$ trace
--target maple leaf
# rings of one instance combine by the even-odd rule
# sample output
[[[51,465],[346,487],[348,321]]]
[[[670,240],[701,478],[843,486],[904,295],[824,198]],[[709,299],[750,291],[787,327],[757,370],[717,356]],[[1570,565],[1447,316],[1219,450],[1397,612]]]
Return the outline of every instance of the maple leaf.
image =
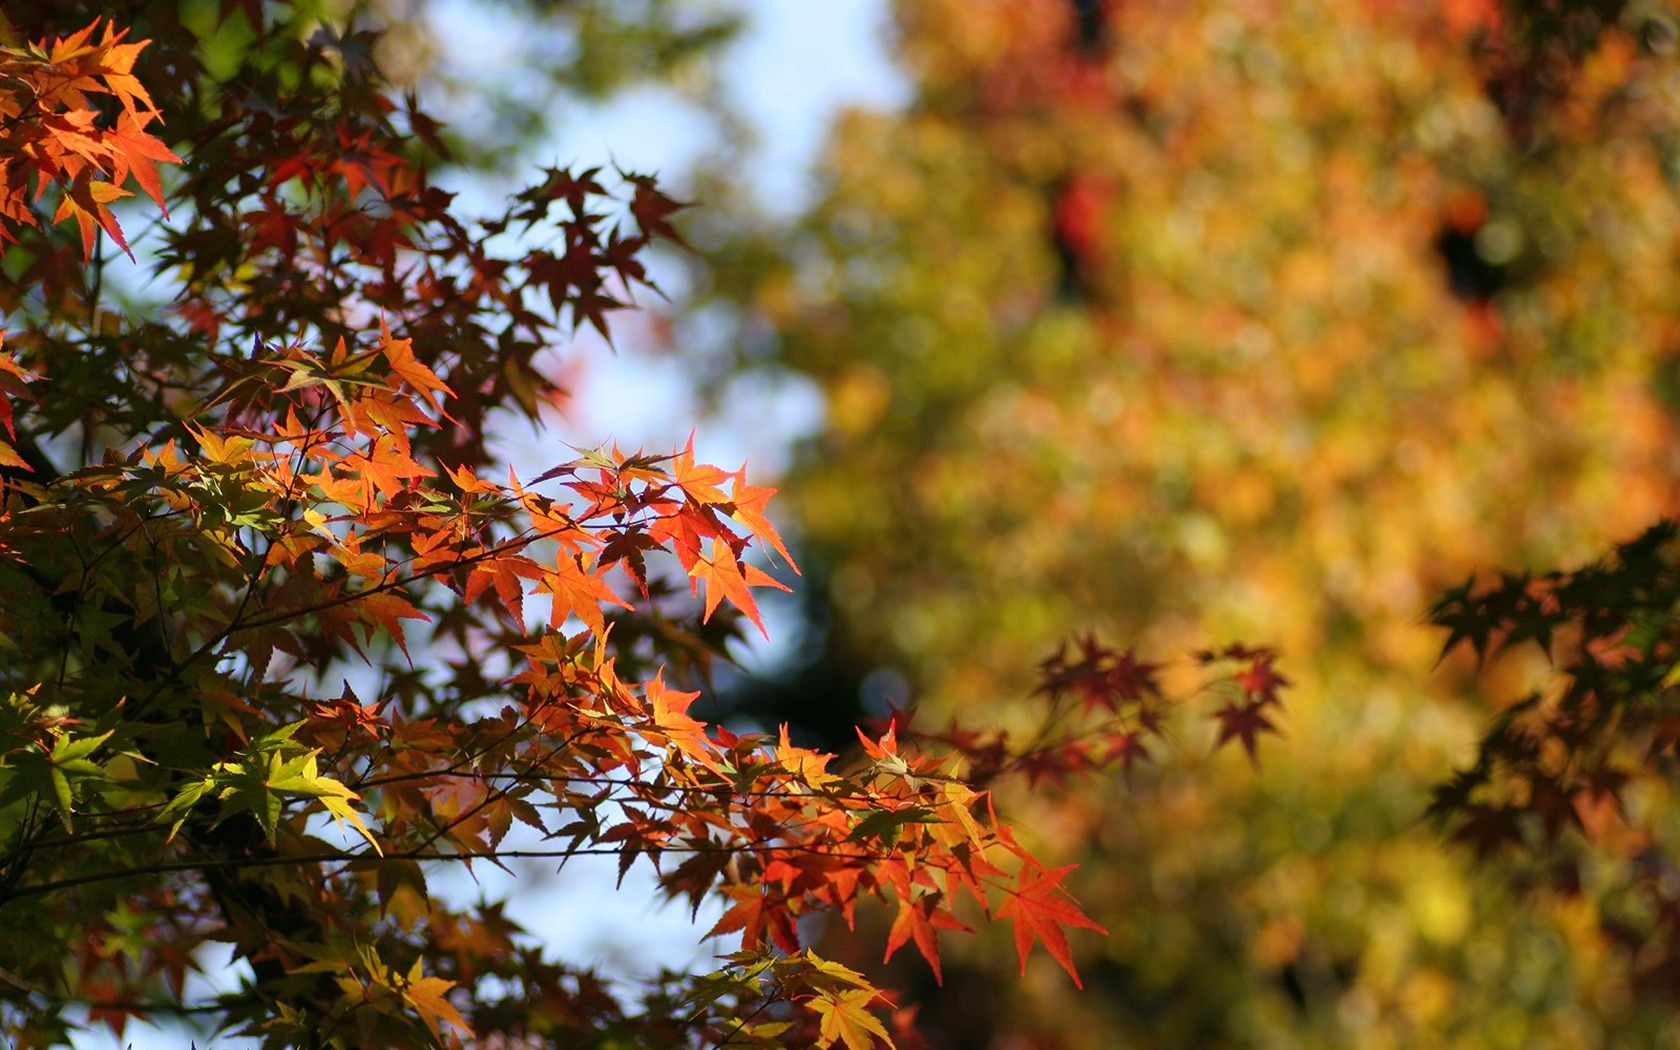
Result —
[[[94,31],[100,26],[102,19],[96,17],[88,26],[56,40],[46,49],[51,63],[56,66],[72,66],[72,60],[91,53],[96,49],[87,43]],[[109,26],[106,31],[109,38]]]
[[[798,939],[793,917],[777,898],[772,897],[768,889],[753,885],[736,883],[723,887],[721,893],[733,902],[705,936],[711,938],[739,931],[743,948],[754,948],[763,944],[766,932],[778,947],[789,952],[798,950]]]
[[[968,927],[940,906],[940,894],[928,894],[918,900],[900,897],[894,921],[890,929],[882,963],[889,961],[897,949],[912,940],[933,971],[937,984],[942,985],[943,980],[936,928],[942,928],[969,931]]]
[[[1275,671],[1276,654],[1268,651],[1250,653],[1250,665],[1236,674],[1233,678],[1248,698],[1260,704],[1277,704],[1277,694],[1280,689],[1291,684],[1289,680]]]
[[[37,377],[17,362],[10,353],[0,352],[0,425],[11,438],[16,438],[13,413],[12,398],[21,397],[33,400],[34,396],[25,384],[34,382]],[[5,332],[0,330],[0,345],[3,345]]]
[[[492,585],[514,624],[523,628],[524,622],[522,580],[541,580],[546,573],[542,567],[522,556],[506,556],[481,559],[475,564],[467,580],[463,594],[464,601],[473,603]]]
[[[841,780],[838,776],[827,771],[827,767],[834,759],[833,755],[791,745],[788,726],[784,723],[781,728],[774,752],[776,762],[792,776],[812,789],[819,791]]]
[[[399,994],[404,1001],[414,1008],[435,1039],[441,1040],[440,1022],[456,1027],[470,1038],[471,1030],[465,1020],[445,996],[448,991],[455,986],[455,982],[436,977],[424,975],[422,969],[423,961],[417,959],[398,986]]]
[[[861,726],[854,728],[867,755],[878,762],[893,761],[903,762],[898,749],[897,718],[888,723],[885,733],[877,740],[871,740],[864,732]]]
[[[658,190],[652,176],[621,173],[635,187],[630,209],[644,235],[650,237],[656,236],[664,238],[684,247],[689,247],[669,220],[669,216],[690,206],[677,201]]]
[[[841,1042],[850,1050],[870,1050],[877,1045],[877,1040],[889,1047],[895,1046],[880,1021],[868,1009],[880,996],[874,989],[843,989],[821,993],[805,1005],[820,1017],[818,1046],[819,1050]]]
[[[1276,732],[1275,728],[1263,711],[1269,700],[1264,699],[1257,701],[1239,702],[1227,702],[1209,716],[1220,722],[1216,748],[1232,740],[1240,740],[1252,763],[1258,768],[1257,747],[1257,735],[1266,732]]]
[[[599,635],[606,629],[602,605],[614,605],[628,609],[632,606],[616,594],[604,580],[584,568],[581,555],[571,554],[561,551],[552,570],[546,570],[537,582],[536,591],[552,595],[551,623],[558,628],[569,615],[575,615],[595,634]]]
[[[32,472],[33,469],[10,442],[0,440],[0,465],[26,472]]]
[[[1468,844],[1479,858],[1487,858],[1513,846],[1522,840],[1518,821],[1519,811],[1510,806],[1478,804],[1464,805],[1462,821],[1452,834],[1455,840]]]
[[[1083,987],[1074,965],[1064,928],[1088,928],[1106,936],[1107,930],[1086,917],[1060,883],[1075,865],[1049,869],[1025,864],[1018,873],[1016,888],[1006,890],[1008,895],[997,911],[999,918],[1011,918],[1021,974],[1025,974],[1027,960],[1034,940],[1038,940],[1069,975],[1077,987]]]
[[[711,558],[698,557],[688,571],[696,589],[702,581],[706,584],[705,605],[702,621],[707,622],[725,597],[734,605],[768,638],[768,632],[763,623],[755,601],[750,592],[751,586],[767,586],[786,591],[791,589],[751,564],[738,562],[730,545],[722,539],[714,539],[711,544]]]
[[[609,313],[626,308],[629,304],[601,290],[597,281],[577,288],[570,299],[574,328],[581,328],[586,320],[609,345],[613,345],[611,326],[606,318]]]
[[[414,619],[424,622],[431,622],[431,617],[415,608],[407,598],[393,591],[379,591],[358,597],[355,606],[366,622],[376,624],[399,645],[406,658],[412,660],[407,647],[401,620]]]
[[[267,789],[272,792],[282,791],[316,798],[340,824],[347,824],[354,828],[377,853],[382,853],[378,843],[349,802],[360,797],[343,784],[318,772],[317,759],[318,751],[311,751],[289,761],[282,761],[280,752],[276,750],[271,757]]]
[[[87,986],[89,1006],[87,1020],[89,1024],[104,1023],[117,1040],[121,1040],[128,1020],[138,1016],[144,1016],[142,1012],[119,1004],[123,996],[111,981],[101,979],[88,982]]]
[[[1111,762],[1117,760],[1121,762],[1123,776],[1129,779],[1137,762],[1147,762],[1152,759],[1141,733],[1121,732],[1110,739],[1107,745],[1107,755],[1105,760]]]
[[[376,738],[383,737],[391,727],[380,714],[377,707],[365,705],[359,700],[346,679],[341,697],[331,700],[314,702],[310,706],[313,724],[317,727],[327,724],[336,724],[346,736],[352,733],[365,734]]]
[[[107,206],[110,202],[134,195],[130,192],[105,181],[90,180],[74,185],[66,190],[53,217],[54,224],[73,217],[77,222],[81,236],[84,257],[91,260],[96,230],[103,229],[132,260],[133,256],[116,219]]]
[[[657,674],[646,686],[646,696],[650,710],[652,723],[674,748],[686,757],[721,775],[726,775],[726,770],[719,760],[718,749],[706,735],[706,725],[688,715],[686,711],[699,696],[699,692],[681,692],[669,689]]]
[[[73,819],[77,797],[83,793],[85,784],[105,778],[105,770],[90,758],[113,734],[109,731],[96,737],[77,738],[67,734],[55,732],[52,746],[48,748],[38,741],[27,748],[8,756],[13,773],[0,792],[0,805],[6,805],[35,792],[58,812],[61,823],[67,833],[74,832]]]
[[[939,819],[932,810],[919,806],[906,806],[898,809],[879,809],[868,812],[850,831],[846,837],[847,841],[858,841],[875,837],[889,847],[898,844],[903,828],[907,825],[939,823]]]
[[[1125,704],[1136,704],[1161,696],[1156,676],[1160,665],[1139,660],[1131,648],[1121,653],[1100,644],[1094,636],[1088,634],[1079,639],[1079,657],[1070,661],[1064,643],[1053,656],[1041,663],[1039,670],[1041,681],[1036,691],[1054,700],[1069,692],[1079,695],[1086,711],[1101,708],[1117,712]]]
[[[612,535],[600,551],[600,566],[603,570],[622,561],[624,570],[636,584],[638,591],[644,599],[650,598],[645,554],[662,550],[659,543],[643,528],[627,528]]]
[[[795,572],[799,571],[797,565],[785,546],[779,533],[765,513],[769,499],[778,490],[746,484],[744,464],[742,469],[732,475],[732,490],[728,503],[730,516],[747,526],[752,536],[769,544]]]
[[[395,339],[381,318],[381,351],[384,355],[392,372],[416,391],[434,411],[442,412],[442,406],[437,394],[453,397],[454,393],[434,372],[415,357],[411,339]]]
[[[672,476],[689,500],[697,504],[716,504],[729,502],[729,498],[718,485],[730,478],[730,474],[714,466],[695,463],[694,444],[695,433],[692,429],[685,446],[672,457],[670,468]]]
[[[1140,660],[1133,649],[1128,648],[1113,659],[1112,665],[1107,671],[1105,684],[1109,693],[1118,700],[1124,702],[1136,702],[1160,696],[1160,688],[1156,677],[1161,665]],[[1112,709],[1116,706],[1112,700],[1104,704]]]
[[[181,163],[181,159],[160,140],[144,131],[145,126],[155,118],[155,114],[124,112],[118,116],[115,128],[102,135],[102,141],[111,151],[111,182],[121,185],[131,174],[147,195],[157,204],[164,215],[168,215],[160,177],[156,165],[160,163]]]

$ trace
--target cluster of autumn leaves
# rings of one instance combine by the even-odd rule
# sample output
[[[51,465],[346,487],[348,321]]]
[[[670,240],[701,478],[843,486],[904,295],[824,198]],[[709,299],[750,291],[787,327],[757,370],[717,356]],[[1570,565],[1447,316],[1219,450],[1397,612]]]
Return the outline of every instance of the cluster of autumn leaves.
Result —
[[[28,203],[51,187],[61,193],[51,221],[76,220],[85,254],[91,253],[96,232],[102,230],[126,251],[127,245],[110,205],[134,193],[124,186],[131,179],[161,209],[166,206],[157,164],[181,160],[146,128],[160,117],[143,85],[133,75],[134,62],[145,43],[123,43],[125,33],[108,23],[92,24],[32,52],[9,48],[0,57],[0,72],[6,83],[0,91],[0,121],[4,122],[8,149],[0,164],[0,244],[16,241],[6,227],[39,223]],[[99,121],[100,112],[90,100],[103,95],[119,105],[114,121]]]
[[[1166,703],[1149,666],[1092,642],[1044,667],[1049,726],[1032,744],[894,722],[861,737],[862,758],[839,771],[833,755],[700,722],[675,675],[698,679],[739,617],[764,630],[753,593],[794,563],[766,511],[771,490],[695,459],[692,443],[668,456],[592,449],[531,479],[491,480],[483,423],[500,399],[534,412],[560,390],[541,370],[542,339],[563,313],[603,330],[678,207],[646,177],[628,174],[627,226],[603,229],[599,174],[551,171],[484,234],[555,222],[559,244],[500,259],[457,218],[405,148],[430,127],[410,105],[408,135],[390,125],[376,70],[335,37],[301,42],[285,19],[253,27],[252,69],[302,62],[273,97],[232,103],[244,85],[222,84],[224,117],[200,120],[174,149],[157,136],[164,112],[134,75],[144,44],[104,21],[0,48],[0,231],[29,269],[53,254],[54,223],[76,219],[84,264],[103,273],[102,236],[129,249],[113,205],[135,185],[161,209],[169,196],[158,164],[181,164],[180,229],[159,257],[178,283],[164,317],[122,319],[99,303],[99,285],[63,271],[16,302],[13,352],[0,356],[5,508],[0,517],[0,637],[15,668],[0,678],[0,914],[25,935],[1,950],[0,1026],[23,1047],[60,1041],[76,1007],[120,1032],[129,1017],[206,1011],[271,1045],[455,1044],[494,1037],[695,1045],[888,1044],[884,994],[860,974],[803,948],[799,920],[878,899],[893,910],[886,955],[910,944],[939,973],[939,929],[966,929],[964,913],[1009,921],[1023,968],[1036,942],[1073,976],[1067,929],[1096,928],[1062,887],[1068,869],[1040,862],[993,813],[986,781],[1014,770],[1040,781],[1133,765],[1159,733]],[[429,864],[510,859],[505,837],[522,824],[553,844],[542,857],[603,853],[650,862],[667,894],[726,905],[713,933],[741,940],[716,973],[675,978],[632,1016],[587,974],[544,959],[489,905],[458,911],[426,894]],[[1253,747],[1283,684],[1270,651],[1236,648],[1212,655],[1222,737]],[[185,999],[200,947],[226,941],[253,973],[242,988],[205,1003]],[[131,388],[119,410],[79,370],[73,348],[110,355],[108,381]],[[429,660],[410,652],[415,630],[425,631]],[[63,468],[78,439],[94,455]],[[321,815],[350,832],[334,841]],[[59,200],[44,223],[35,202]]]

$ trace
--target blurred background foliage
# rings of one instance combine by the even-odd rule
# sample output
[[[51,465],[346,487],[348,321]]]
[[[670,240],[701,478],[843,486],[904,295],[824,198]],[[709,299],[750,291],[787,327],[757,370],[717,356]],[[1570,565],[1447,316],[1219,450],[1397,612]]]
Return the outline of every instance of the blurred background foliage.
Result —
[[[943,991],[909,961],[891,978],[913,988],[933,1044],[952,1048],[1217,1047],[1579,1047],[1680,1045],[1672,997],[1635,994],[1632,957],[1605,942],[1595,896],[1522,895],[1523,871],[1473,862],[1422,820],[1430,788],[1467,760],[1491,713],[1544,678],[1544,658],[1518,653],[1481,672],[1458,655],[1435,666],[1444,637],[1424,621],[1437,594],[1478,570],[1544,568],[1588,561],[1677,507],[1676,409],[1680,409],[1680,23],[1667,3],[1599,0],[905,0],[894,7],[893,48],[914,89],[903,112],[850,112],[834,130],[814,203],[795,217],[767,215],[715,170],[693,220],[699,305],[733,320],[698,356],[712,381],[791,369],[821,385],[827,416],[782,483],[809,568],[807,646],[783,673],[738,685],[736,708],[828,732],[882,699],[915,699],[934,718],[1010,723],[1039,660],[1085,629],[1160,656],[1231,638],[1275,643],[1294,682],[1282,738],[1263,742],[1259,774],[1232,752],[1208,759],[1211,727],[1185,719],[1176,749],[1133,777],[1008,799],[1049,855],[1080,861],[1075,890],[1113,936],[1077,938],[1084,994],[1044,966],[1017,982],[1004,944],[952,940]]]

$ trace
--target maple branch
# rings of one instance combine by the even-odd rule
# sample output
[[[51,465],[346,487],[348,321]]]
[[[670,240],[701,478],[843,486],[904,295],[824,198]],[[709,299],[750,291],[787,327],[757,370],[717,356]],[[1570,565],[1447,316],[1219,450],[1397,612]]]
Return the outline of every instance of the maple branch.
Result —
[[[326,864],[377,865],[403,860],[462,862],[538,859],[565,859],[576,856],[620,856],[623,852],[622,847],[604,846],[557,850],[491,850],[478,853],[420,852],[406,851],[382,857],[376,854],[335,851],[284,855],[250,856],[158,863],[120,870],[98,872],[22,887],[0,902],[0,908],[10,901],[60,892],[86,885],[156,875],[197,871],[232,870],[250,867],[278,867]],[[690,847],[661,847],[660,852],[682,855],[715,853],[733,855],[760,847],[771,840],[753,840],[738,846],[710,848]],[[823,851],[785,847],[796,851],[823,855]]]
[[[487,793],[485,798],[452,821],[439,828],[416,848],[420,850],[428,849],[438,840],[482,811],[494,802],[506,797],[509,789],[499,789]],[[572,737],[553,746],[544,758],[551,758],[567,748],[584,735],[581,731]],[[517,727],[501,738],[503,742],[518,731]]]
[[[713,785],[688,785],[665,783],[657,786],[659,790],[675,794],[704,797],[715,796],[719,787],[731,787],[733,796],[740,799],[773,801],[821,799],[833,800],[839,797],[826,789],[820,790],[798,783],[783,791],[740,789],[724,778]],[[473,759],[464,759],[443,769],[395,774],[352,782],[357,789],[373,790],[389,784],[447,777],[483,781],[506,780],[544,784],[555,779],[552,773],[484,773],[458,771],[455,766],[465,764]],[[648,781],[630,778],[569,774],[567,778],[570,783],[628,788],[637,787],[654,787]],[[582,739],[584,734],[580,732],[567,743]]]
[[[202,645],[182,664],[183,668],[201,659],[237,631],[257,629],[291,621],[354,603],[369,596],[384,593],[443,575],[513,551],[521,550],[536,542],[568,531],[570,527],[558,527],[551,530],[510,541],[476,555],[458,557],[452,562],[408,576],[397,576],[357,591],[344,593],[335,598],[312,605],[300,607],[247,621],[231,623],[222,631]]]
[[[103,254],[104,232],[102,228],[95,233],[94,249],[88,262],[93,272],[89,288],[87,304],[90,314],[94,321],[93,335],[98,336],[100,320],[99,308],[106,266],[106,260]]]

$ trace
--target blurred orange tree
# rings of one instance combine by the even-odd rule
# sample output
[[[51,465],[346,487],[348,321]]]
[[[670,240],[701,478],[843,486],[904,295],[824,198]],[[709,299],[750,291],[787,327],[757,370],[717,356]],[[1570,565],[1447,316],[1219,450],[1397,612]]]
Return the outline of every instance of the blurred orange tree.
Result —
[[[1282,742],[1261,745],[1268,772],[1256,786],[1235,760],[1179,761],[1028,808],[1041,843],[1084,852],[1079,892],[1112,933],[1081,965],[1103,995],[1071,999],[1046,982],[1019,994],[925,995],[925,1016],[950,1046],[1565,1046],[1654,1041],[1670,1013],[1635,992],[1640,951],[1616,951],[1592,857],[1567,856],[1582,889],[1519,907],[1506,871],[1483,875],[1421,822],[1431,787],[1465,764],[1488,712],[1544,682],[1545,659],[1513,649],[1479,675],[1465,655],[1434,666],[1446,636],[1425,622],[1436,595],[1478,569],[1583,562],[1677,508],[1674,412],[1679,398],[1680,40],[1669,4],[1596,2],[1262,3],[1057,0],[915,0],[895,5],[894,46],[915,94],[903,113],[850,113],[833,133],[818,200],[800,217],[727,239],[706,289],[743,318],[728,370],[794,369],[821,384],[828,416],[788,482],[802,548],[827,579],[828,650],[798,680],[863,680],[886,653],[926,710],[1008,721],[1035,655],[1071,631],[1150,637],[1157,651],[1207,631],[1276,640],[1300,686]],[[945,972],[957,989],[996,988],[978,952]],[[1630,820],[1672,821],[1661,792],[1645,793]]]

